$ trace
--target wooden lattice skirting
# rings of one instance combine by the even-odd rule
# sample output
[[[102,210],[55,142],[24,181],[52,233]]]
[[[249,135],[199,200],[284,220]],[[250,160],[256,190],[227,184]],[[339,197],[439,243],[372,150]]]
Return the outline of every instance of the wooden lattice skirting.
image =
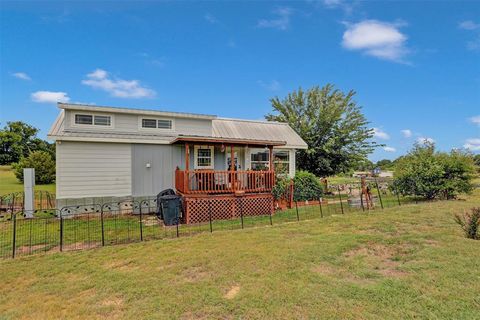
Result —
[[[183,221],[188,224],[191,223],[208,222],[211,214],[211,220],[225,220],[239,218],[241,215],[246,216],[252,216],[269,215],[274,213],[274,201],[271,193],[253,193],[255,194],[232,195],[196,195],[194,196],[184,195],[184,216]]]

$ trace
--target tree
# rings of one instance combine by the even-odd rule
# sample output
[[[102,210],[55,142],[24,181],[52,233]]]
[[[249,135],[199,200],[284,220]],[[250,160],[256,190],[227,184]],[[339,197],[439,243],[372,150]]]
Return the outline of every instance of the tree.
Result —
[[[23,168],[35,168],[35,182],[38,184],[48,184],[54,182],[55,178],[55,162],[49,153],[45,151],[33,151],[28,157],[24,157],[17,163],[13,164],[14,173],[19,181],[23,182]]]
[[[373,136],[373,130],[367,127],[368,123],[360,108],[353,99],[355,91],[344,93],[336,89],[330,83],[322,88],[317,86],[305,91],[300,89],[289,94],[283,100],[276,97],[270,100],[275,113],[266,115],[266,119],[274,121],[286,122],[301,136],[308,145],[308,149],[299,151],[297,162],[300,169],[306,170],[320,176],[326,176],[348,171],[354,168],[357,163],[365,159],[368,154],[372,152],[377,145],[370,140]]]
[[[14,163],[19,161],[21,157],[27,157],[31,152],[39,150],[46,151],[53,157],[55,157],[55,145],[36,137],[39,130],[32,126],[20,121],[14,122],[7,122],[7,124],[0,132],[0,163],[1,165]]]
[[[382,169],[383,170],[391,169],[393,166],[393,162],[391,160],[387,159],[381,159],[383,160],[379,160],[376,164],[376,167],[378,167]]]
[[[421,196],[427,199],[431,199],[442,197],[449,199],[454,197],[460,193],[469,193],[473,188],[472,182],[474,170],[473,159],[470,154],[455,150],[449,153],[445,153],[435,152],[435,144],[427,142],[423,144],[415,144],[413,149],[405,156],[398,161],[395,169],[394,178],[394,185],[397,190],[405,195]]]

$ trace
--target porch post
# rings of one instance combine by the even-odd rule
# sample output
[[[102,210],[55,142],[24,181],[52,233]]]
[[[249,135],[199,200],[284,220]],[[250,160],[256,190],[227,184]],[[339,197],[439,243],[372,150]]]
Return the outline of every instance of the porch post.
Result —
[[[185,143],[185,168],[184,181],[184,185],[185,193],[188,193],[189,186],[188,182],[189,182],[189,144],[187,143]]]
[[[231,146],[230,144],[231,162],[230,168],[231,174],[231,178],[232,188],[234,192],[236,189],[236,184],[234,170],[234,164],[235,166],[234,157],[234,148],[233,143]]]
[[[271,178],[270,179],[271,186],[272,188],[275,183],[275,178],[274,169],[273,152],[273,146],[269,146],[269,171],[271,172],[270,175]]]

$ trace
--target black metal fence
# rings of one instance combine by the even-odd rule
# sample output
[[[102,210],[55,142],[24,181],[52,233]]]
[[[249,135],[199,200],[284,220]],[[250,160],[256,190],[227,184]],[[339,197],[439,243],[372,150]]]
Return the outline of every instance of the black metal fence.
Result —
[[[200,233],[265,226],[351,213],[367,213],[372,210],[380,210],[384,208],[419,202],[418,199],[400,196],[389,184],[376,181],[368,181],[371,204],[367,205],[360,195],[362,191],[362,185],[357,183],[329,186],[322,198],[301,202],[295,201],[292,208],[277,211],[273,214],[265,216],[254,216],[241,210],[240,216],[229,220],[211,220],[206,222],[193,224],[181,224],[179,218],[174,226],[166,226],[155,214],[157,205],[156,198],[144,198],[140,200],[126,200],[101,204],[67,206],[60,209],[44,209],[35,211],[33,218],[25,218],[22,211],[6,214],[0,217],[0,257],[11,258],[33,254],[87,249],[118,244],[187,236]]]

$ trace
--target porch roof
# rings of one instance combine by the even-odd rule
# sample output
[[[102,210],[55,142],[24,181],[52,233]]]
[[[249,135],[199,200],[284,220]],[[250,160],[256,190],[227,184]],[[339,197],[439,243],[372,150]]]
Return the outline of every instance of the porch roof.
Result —
[[[273,146],[285,146],[287,142],[283,141],[266,140],[258,139],[248,139],[230,138],[220,137],[198,136],[183,136],[181,135],[171,141],[171,143],[184,142],[209,143],[220,143],[240,145],[250,145]]]

